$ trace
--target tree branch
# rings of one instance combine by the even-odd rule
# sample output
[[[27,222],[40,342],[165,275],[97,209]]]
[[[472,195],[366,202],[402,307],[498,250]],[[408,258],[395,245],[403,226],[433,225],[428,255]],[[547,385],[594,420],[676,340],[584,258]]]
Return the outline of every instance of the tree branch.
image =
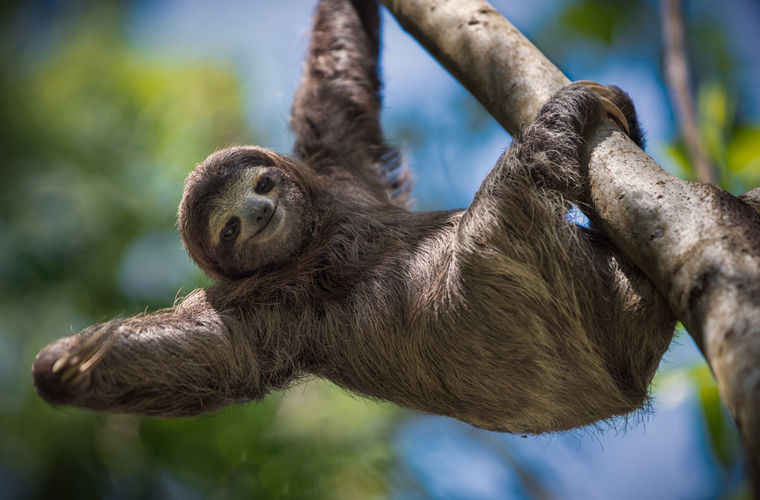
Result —
[[[431,0],[381,0],[390,10],[404,29],[426,48],[451,74],[469,90],[510,134],[514,135],[531,123],[544,103],[570,81],[539,50],[487,2],[480,0],[435,1]]]
[[[712,185],[683,181],[668,174],[610,123],[602,123],[592,132],[588,147],[588,178],[595,219],[622,252],[646,273],[697,342],[713,370],[724,399],[737,424],[750,461],[750,476],[756,486],[760,483],[760,293],[760,216],[747,204]],[[382,0],[403,27],[473,93],[493,116],[512,134],[526,127],[546,101],[569,80],[524,37],[484,0]]]
[[[696,177],[699,181],[707,183],[715,183],[714,171],[701,144],[700,135],[696,117],[694,99],[689,85],[690,75],[686,51],[681,0],[661,0],[662,14],[662,27],[665,52],[664,71],[668,89],[674,104],[678,123],[689,156],[694,166]]]

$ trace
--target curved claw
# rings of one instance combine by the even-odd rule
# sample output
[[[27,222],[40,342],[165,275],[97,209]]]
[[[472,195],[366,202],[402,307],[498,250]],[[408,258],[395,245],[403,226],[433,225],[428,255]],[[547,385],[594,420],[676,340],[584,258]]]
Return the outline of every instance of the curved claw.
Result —
[[[623,131],[630,136],[630,128],[627,119],[623,113],[613,101],[615,97],[615,93],[610,87],[593,81],[585,80],[581,80],[572,83],[581,85],[595,92],[599,97],[608,115],[616,124]]]
[[[33,366],[34,384],[37,391],[43,398],[52,403],[65,403],[70,401],[75,395],[76,390],[86,382],[91,371],[108,353],[116,340],[118,328],[115,322],[110,322],[102,325],[84,340],[79,336],[63,338],[42,350],[37,356]]]
[[[108,352],[112,346],[115,340],[114,329],[111,324],[104,325],[91,335],[76,349],[58,360],[52,367],[54,374],[63,369],[60,378],[62,382],[68,382],[75,386],[80,384],[84,379],[88,371],[96,365]]]

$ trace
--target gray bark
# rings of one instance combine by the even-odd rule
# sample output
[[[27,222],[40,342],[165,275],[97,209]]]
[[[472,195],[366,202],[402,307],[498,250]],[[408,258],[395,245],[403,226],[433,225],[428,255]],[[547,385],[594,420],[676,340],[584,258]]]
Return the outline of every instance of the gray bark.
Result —
[[[725,402],[737,424],[750,462],[750,476],[756,488],[760,481],[760,269],[760,216],[750,207],[760,196],[747,194],[745,202],[712,185],[684,181],[669,175],[612,124],[599,124],[590,138],[588,148],[588,180],[595,219],[621,251],[647,274],[700,347],[714,373]],[[484,0],[382,0],[403,27],[458,79],[513,136],[527,126],[544,103],[569,80],[517,30]]]

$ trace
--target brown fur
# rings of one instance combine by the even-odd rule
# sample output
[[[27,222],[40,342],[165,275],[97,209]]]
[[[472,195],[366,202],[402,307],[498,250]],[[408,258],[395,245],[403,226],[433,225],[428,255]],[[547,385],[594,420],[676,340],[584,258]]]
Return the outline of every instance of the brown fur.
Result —
[[[580,159],[585,131],[606,116],[597,95],[582,86],[569,86],[542,109],[535,123],[512,143],[483,184],[466,211],[412,213],[404,209],[409,178],[380,134],[377,64],[378,16],[374,1],[323,0],[319,4],[306,71],[294,103],[292,127],[297,137],[293,158],[254,147],[232,148],[212,155],[189,175],[179,216],[183,238],[192,258],[217,281],[215,286],[195,292],[171,309],[97,325],[48,346],[34,362],[35,383],[39,393],[50,402],[108,411],[167,416],[195,415],[232,403],[257,399],[308,374],[323,376],[348,389],[417,410],[451,416],[487,429],[536,433],[568,429],[634,411],[646,401],[648,385],[670,340],[675,322],[664,301],[652,289],[652,284],[597,232],[573,226],[564,217],[571,202],[584,203]],[[209,245],[207,201],[236,178],[228,173],[262,163],[278,170],[301,191],[305,221],[294,232],[300,240],[295,251],[276,253],[266,265],[255,266],[245,259],[219,262],[220,253]],[[633,107],[622,92],[616,91],[618,106],[626,112],[634,138],[641,141]]]

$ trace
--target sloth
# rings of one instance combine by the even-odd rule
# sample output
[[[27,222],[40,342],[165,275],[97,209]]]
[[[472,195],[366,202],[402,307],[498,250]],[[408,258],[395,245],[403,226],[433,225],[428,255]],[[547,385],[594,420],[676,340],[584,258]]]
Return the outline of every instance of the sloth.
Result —
[[[572,205],[589,208],[584,173],[585,136],[597,123],[612,119],[640,145],[642,138],[633,104],[621,89],[586,82],[561,89],[540,111],[533,124],[514,138],[465,210],[411,212],[408,208],[410,177],[396,150],[385,144],[380,126],[379,13],[374,0],[322,0],[318,5],[304,74],[294,100],[290,122],[296,138],[291,156],[252,146],[232,147],[213,153],[188,175],[178,215],[181,237],[191,258],[214,280],[213,286],[193,292],[169,309],[98,324],[51,344],[39,353],[32,368],[36,390],[47,402],[109,412],[171,417],[197,415],[231,404],[261,399],[270,391],[284,389],[306,376],[323,377],[350,391],[423,412],[449,416],[485,429],[524,433],[541,433],[569,429],[633,412],[647,405],[648,385],[674,333],[674,316],[653,286],[598,230],[569,223],[567,213]]]

